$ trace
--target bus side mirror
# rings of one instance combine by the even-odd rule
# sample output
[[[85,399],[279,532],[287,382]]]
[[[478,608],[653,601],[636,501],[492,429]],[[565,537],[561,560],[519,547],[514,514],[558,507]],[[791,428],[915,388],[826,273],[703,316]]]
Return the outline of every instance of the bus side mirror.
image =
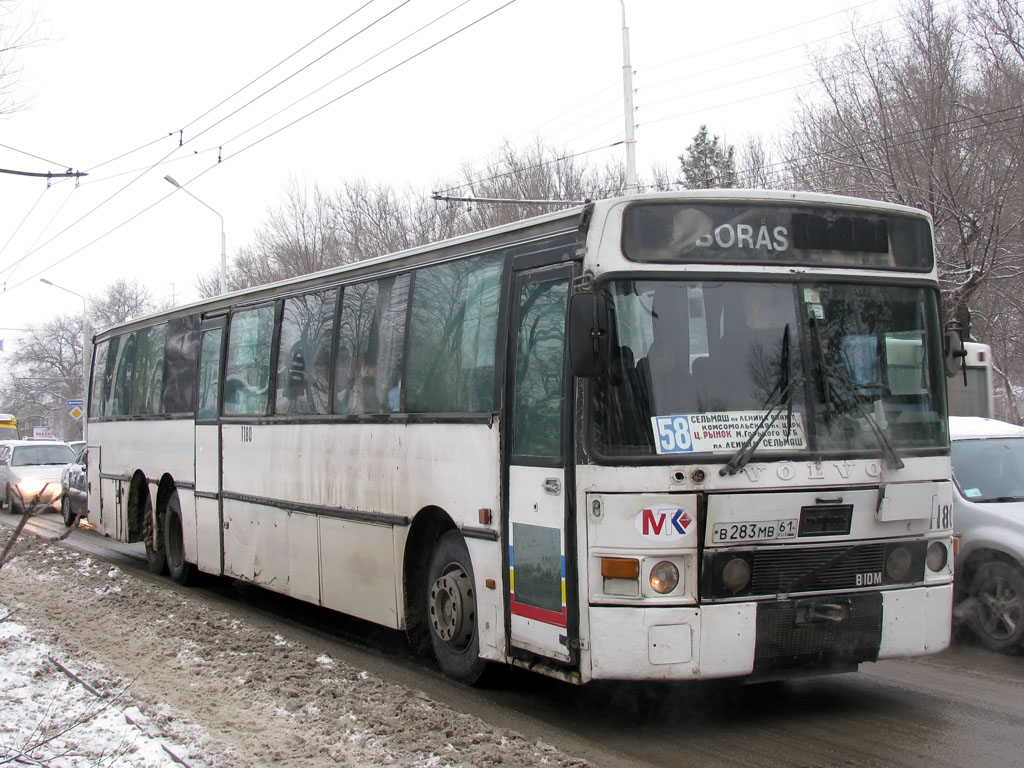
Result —
[[[572,294],[569,303],[568,332],[568,347],[571,370],[576,377],[591,378],[606,370],[609,362],[611,313],[607,298],[602,294],[586,292]]]
[[[963,370],[966,379],[965,361],[967,354],[963,339],[961,326],[957,322],[953,321],[946,324],[944,340],[944,364],[947,377],[954,377]]]

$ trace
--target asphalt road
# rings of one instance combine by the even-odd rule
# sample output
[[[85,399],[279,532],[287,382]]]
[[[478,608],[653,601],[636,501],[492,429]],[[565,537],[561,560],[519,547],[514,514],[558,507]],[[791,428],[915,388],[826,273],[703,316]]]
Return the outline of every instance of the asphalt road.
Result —
[[[195,593],[250,620],[287,631],[294,639],[362,667],[387,680],[419,690],[456,709],[476,715],[494,726],[511,728],[601,766],[929,766],[1009,766],[1021,764],[1024,751],[1024,656],[997,655],[961,642],[937,656],[862,665],[860,672],[753,686],[727,684],[593,684],[578,688],[520,671],[509,671],[493,689],[477,690],[454,684],[409,652],[401,635],[228,580],[207,580]],[[150,578],[141,545],[121,545],[84,528],[72,532],[67,544]],[[48,514],[30,521],[29,530],[49,538],[65,532],[59,516]],[[16,519],[3,514],[3,523],[12,526]],[[168,589],[180,588],[166,580]]]

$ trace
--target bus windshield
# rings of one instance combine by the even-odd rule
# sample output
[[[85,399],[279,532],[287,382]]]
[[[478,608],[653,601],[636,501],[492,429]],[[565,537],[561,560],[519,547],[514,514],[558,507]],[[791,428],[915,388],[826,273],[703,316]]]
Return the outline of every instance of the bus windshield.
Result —
[[[794,452],[820,455],[882,456],[895,460],[900,452],[939,449],[947,444],[938,328],[932,327],[937,313],[935,291],[929,288],[842,282],[799,283],[738,281],[618,280],[605,285],[614,310],[615,335],[608,372],[593,381],[591,404],[593,445],[600,455],[611,457],[690,456],[725,461],[741,450],[768,456]]]

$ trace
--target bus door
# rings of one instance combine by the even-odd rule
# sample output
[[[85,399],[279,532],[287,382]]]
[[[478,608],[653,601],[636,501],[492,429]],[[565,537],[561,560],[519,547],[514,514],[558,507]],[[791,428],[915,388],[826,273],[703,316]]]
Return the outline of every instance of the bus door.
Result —
[[[572,526],[567,524],[572,508],[571,473],[567,472],[571,416],[570,379],[566,371],[565,336],[568,297],[572,276],[572,267],[556,266],[519,272],[515,279],[510,328],[512,361],[508,375],[510,412],[507,451],[509,458],[507,515],[509,636],[510,648],[568,662],[576,661],[577,617],[574,603],[576,570]]]
[[[218,419],[220,410],[221,374],[226,316],[202,320],[195,436],[195,520],[197,565],[203,571],[218,574],[223,574],[223,541],[221,485],[222,464],[221,431]]]

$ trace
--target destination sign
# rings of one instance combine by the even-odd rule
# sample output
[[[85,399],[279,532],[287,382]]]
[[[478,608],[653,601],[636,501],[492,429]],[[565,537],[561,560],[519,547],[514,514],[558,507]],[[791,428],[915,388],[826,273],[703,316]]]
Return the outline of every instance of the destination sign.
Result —
[[[928,271],[932,268],[933,260],[930,230],[926,219],[850,209],[767,204],[658,202],[633,204],[625,210],[623,225],[623,252],[630,260],[650,262],[797,264]]]
[[[801,450],[806,448],[806,437],[801,413],[793,411],[791,420],[782,412],[772,423],[771,416],[766,420],[764,411],[728,411],[723,412],[682,414],[666,416],[658,416],[651,419],[656,449],[659,454],[685,454],[734,452],[742,447],[752,432],[760,428],[764,433],[758,446],[758,451],[782,451]]]

